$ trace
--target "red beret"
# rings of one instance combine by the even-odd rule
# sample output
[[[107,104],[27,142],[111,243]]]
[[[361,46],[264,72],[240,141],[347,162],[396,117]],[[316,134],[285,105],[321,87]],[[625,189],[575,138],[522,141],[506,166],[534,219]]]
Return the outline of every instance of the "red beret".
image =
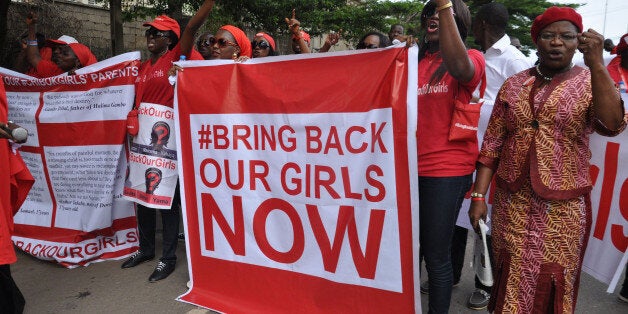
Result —
[[[560,21],[568,21],[577,26],[578,32],[582,32],[583,28],[581,15],[576,12],[573,8],[567,7],[562,7],[552,6],[543,13],[535,18],[531,28],[531,34],[533,42],[536,44],[538,36],[542,29],[555,22]]]
[[[165,15],[161,15],[156,17],[152,22],[147,22],[143,23],[143,26],[151,26],[159,30],[164,31],[171,31],[180,39],[180,27],[177,21]]]
[[[240,49],[240,56],[246,56],[250,58],[252,57],[252,49],[250,41],[244,32],[239,28],[235,26],[231,25],[225,25],[220,28],[220,30],[225,30],[232,34],[236,41]]]
[[[622,36],[617,46],[616,47],[616,54],[619,55],[625,50],[628,49],[628,33]]]

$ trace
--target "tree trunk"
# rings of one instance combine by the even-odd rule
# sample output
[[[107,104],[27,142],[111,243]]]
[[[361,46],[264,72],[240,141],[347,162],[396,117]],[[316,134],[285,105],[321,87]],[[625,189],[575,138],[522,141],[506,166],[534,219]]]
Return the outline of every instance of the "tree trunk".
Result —
[[[111,51],[113,56],[118,55],[124,52],[123,22],[122,17],[121,0],[110,0],[110,27],[111,47]]]

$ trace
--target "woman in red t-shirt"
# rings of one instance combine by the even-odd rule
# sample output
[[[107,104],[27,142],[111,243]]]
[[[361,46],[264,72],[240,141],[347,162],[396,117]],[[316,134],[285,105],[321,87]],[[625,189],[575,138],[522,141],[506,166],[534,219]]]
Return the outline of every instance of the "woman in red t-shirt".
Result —
[[[150,108],[162,107],[174,108],[174,89],[170,84],[168,78],[168,72],[174,61],[179,61],[181,55],[185,55],[188,60],[204,60],[199,51],[193,50],[194,40],[194,35],[207,18],[214,5],[214,1],[206,0],[189,22],[181,37],[179,23],[170,17],[163,15],[156,17],[153,21],[142,24],[149,27],[146,31],[146,45],[151,57],[140,65],[140,74],[136,83],[136,108]],[[141,263],[151,260],[155,257],[155,237],[156,211],[160,210],[163,230],[162,237],[162,255],[155,269],[149,278],[150,283],[167,278],[174,271],[177,259],[176,252],[178,241],[180,210],[179,188],[177,183],[170,209],[156,209],[149,206],[154,203],[137,204],[137,217],[140,245],[139,250],[122,264],[121,268],[129,268],[134,267]],[[160,121],[151,126],[150,118],[140,119],[139,134],[134,137],[130,145],[139,147],[153,144],[152,139],[156,126],[168,129],[168,134],[174,134],[174,126],[171,120]],[[160,172],[157,168],[144,169],[141,165],[130,163],[130,171],[146,173],[148,179],[149,170]],[[167,140],[152,147],[157,151],[167,149]],[[143,143],[144,138],[151,138],[151,143]],[[155,192],[149,191],[147,182],[147,195]],[[164,195],[173,191],[169,190]]]
[[[429,283],[429,313],[447,313],[449,309],[453,280],[450,251],[456,220],[465,194],[470,189],[478,151],[477,139],[470,141],[449,141],[448,137],[454,106],[454,98],[466,103],[470,102],[471,96],[483,76],[485,64],[482,53],[476,50],[467,50],[464,43],[471,23],[470,13],[467,6],[460,0],[432,0],[426,4],[421,15],[421,28],[426,31],[419,51],[418,104],[418,133],[419,210],[420,216],[420,249],[425,260]]]

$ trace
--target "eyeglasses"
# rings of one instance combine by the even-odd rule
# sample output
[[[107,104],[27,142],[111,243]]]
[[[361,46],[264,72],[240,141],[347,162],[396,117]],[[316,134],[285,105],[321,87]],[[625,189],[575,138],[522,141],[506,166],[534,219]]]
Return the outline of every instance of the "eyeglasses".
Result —
[[[564,33],[560,34],[556,33],[541,33],[539,36],[540,39],[544,41],[551,41],[556,39],[557,38],[561,40],[563,42],[569,42],[573,41],[577,39],[577,34],[573,33]]]
[[[198,42],[198,46],[203,46],[207,47],[212,46],[211,39],[213,39],[213,37],[209,37],[211,38],[208,40],[199,40]]]
[[[258,42],[256,41],[252,41],[252,49],[256,49],[254,48],[258,47],[262,50],[268,49],[270,46],[267,42],[263,41]]]
[[[218,44],[219,48],[223,48],[227,46],[237,46],[237,44],[223,38],[217,39],[213,37],[209,39],[209,42],[211,46]]]
[[[150,28],[152,29],[147,29],[145,32],[145,37],[151,37],[155,38],[162,37],[167,37],[169,33],[169,31],[160,31],[156,29],[154,29]]]
[[[367,49],[375,49],[379,48],[379,46],[374,44],[371,44],[365,47]]]

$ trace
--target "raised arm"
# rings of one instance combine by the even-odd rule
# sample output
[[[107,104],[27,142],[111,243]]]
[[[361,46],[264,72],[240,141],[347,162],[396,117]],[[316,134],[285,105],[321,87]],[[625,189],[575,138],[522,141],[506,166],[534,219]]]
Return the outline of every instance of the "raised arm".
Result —
[[[604,37],[593,29],[589,29],[578,36],[578,49],[583,53],[585,65],[590,68],[591,76],[592,94],[594,114],[601,123],[607,128],[611,130],[617,130],[621,128],[624,120],[624,111],[621,102],[620,96],[617,92],[613,81],[604,63],[602,54]]]
[[[288,26],[293,39],[294,40],[298,41],[299,48],[301,53],[310,53],[310,49],[307,44],[301,33],[300,22],[296,19],[295,8],[292,11],[292,18],[284,18]]]
[[[39,48],[37,44],[36,31],[37,33],[37,15],[31,12],[27,15],[26,19],[26,23],[28,31],[26,53],[26,60],[31,66],[35,68],[39,63],[42,59],[40,55]]]
[[[448,72],[457,80],[463,83],[469,82],[474,77],[475,71],[474,65],[468,55],[465,45],[460,36],[454,17],[454,12],[451,1],[447,0],[435,0],[439,21],[439,48],[445,65]]]
[[[181,36],[180,42],[181,54],[189,57],[191,51],[194,45],[195,34],[207,19],[215,3],[215,0],[205,0],[195,15],[191,18],[183,32]]]

